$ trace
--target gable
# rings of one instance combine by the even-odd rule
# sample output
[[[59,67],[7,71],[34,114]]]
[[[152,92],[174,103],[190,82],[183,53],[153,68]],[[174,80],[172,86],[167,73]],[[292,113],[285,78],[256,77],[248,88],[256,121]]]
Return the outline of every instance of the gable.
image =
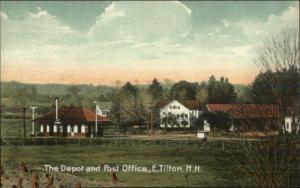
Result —
[[[181,109],[186,110],[190,110],[182,104],[175,100],[174,100],[172,101],[168,104],[166,105],[162,108],[159,110],[178,110],[180,109],[183,110]]]

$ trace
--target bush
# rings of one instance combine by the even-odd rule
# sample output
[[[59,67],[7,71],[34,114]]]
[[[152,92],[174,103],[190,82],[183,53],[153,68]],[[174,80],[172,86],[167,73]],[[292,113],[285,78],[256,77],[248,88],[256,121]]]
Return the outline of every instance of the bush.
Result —
[[[231,119],[228,113],[222,112],[206,112],[203,114],[203,118],[207,120],[211,127],[211,129],[216,129],[228,131],[230,129],[231,123]]]

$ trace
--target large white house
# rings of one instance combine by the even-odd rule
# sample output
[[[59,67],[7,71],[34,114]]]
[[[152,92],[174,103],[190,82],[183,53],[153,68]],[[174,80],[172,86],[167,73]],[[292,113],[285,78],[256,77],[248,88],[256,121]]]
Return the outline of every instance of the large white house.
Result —
[[[160,119],[160,127],[163,128],[190,128],[194,120],[197,119],[202,112],[201,108],[201,104],[197,101],[195,100],[191,100],[181,101],[173,100],[169,102],[160,103],[159,107]]]

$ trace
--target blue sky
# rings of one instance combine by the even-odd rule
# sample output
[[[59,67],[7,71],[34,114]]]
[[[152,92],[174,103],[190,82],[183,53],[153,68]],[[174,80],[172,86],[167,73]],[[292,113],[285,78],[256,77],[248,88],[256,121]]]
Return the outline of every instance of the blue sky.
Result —
[[[149,82],[155,77],[160,80],[164,79],[198,81],[206,80],[210,75],[227,76],[233,83],[250,83],[257,72],[252,64],[253,50],[268,36],[273,35],[287,27],[294,27],[299,28],[299,3],[295,1],[224,1],[208,2],[204,1],[130,2],[121,1],[115,2],[106,1],[102,2],[95,1],[89,2],[78,1],[74,2],[67,1],[63,2],[50,1],[42,2],[25,2],[19,1],[13,2],[1,1],[1,44],[2,80],[15,80],[25,82],[48,83],[46,82],[76,83],[111,84],[118,80],[123,82],[137,80],[141,83]]]

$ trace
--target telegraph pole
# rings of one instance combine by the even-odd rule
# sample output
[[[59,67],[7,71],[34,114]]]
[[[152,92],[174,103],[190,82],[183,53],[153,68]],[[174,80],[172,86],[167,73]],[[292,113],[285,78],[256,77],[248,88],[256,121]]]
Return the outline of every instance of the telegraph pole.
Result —
[[[32,110],[32,133],[31,133],[34,137],[35,131],[35,121],[34,123],[35,118],[34,114],[35,110],[37,107],[35,106],[30,107]]]
[[[95,137],[98,137],[98,116],[97,118],[98,114],[97,111],[98,113],[98,101],[94,101],[95,105],[96,103],[95,112]]]
[[[23,112],[23,130],[24,138],[26,138],[26,124],[25,117],[26,111],[26,107],[24,107],[22,108]]]

